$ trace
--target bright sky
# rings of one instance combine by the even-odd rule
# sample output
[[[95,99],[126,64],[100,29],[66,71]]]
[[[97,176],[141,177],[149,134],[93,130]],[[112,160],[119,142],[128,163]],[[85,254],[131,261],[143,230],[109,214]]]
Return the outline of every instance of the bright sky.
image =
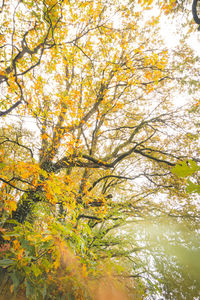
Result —
[[[184,34],[184,30],[178,34],[175,29],[176,29],[177,24],[176,26],[177,19],[170,19],[166,16],[162,16],[160,24],[161,32],[162,37],[163,37],[167,47],[171,49],[174,49],[179,44],[181,36],[182,35]],[[191,47],[195,51],[197,56],[200,56],[200,33],[197,29],[198,26],[196,26],[196,31],[192,32],[190,38],[188,39],[188,43]],[[175,101],[175,105],[180,106],[181,106],[187,103],[188,99],[187,95],[182,95],[178,94],[174,97]],[[36,130],[37,128],[35,121],[33,118],[29,117],[22,117],[24,122],[26,122],[26,126],[24,127]],[[151,9],[153,10],[143,12],[147,15],[147,19],[150,16],[158,16],[159,14],[159,10],[157,9]],[[19,116],[13,111],[9,116],[13,117],[12,118],[12,122],[20,121],[19,120]],[[2,118],[0,120],[0,124],[3,125],[6,119]],[[119,19],[116,19],[116,22],[119,22]]]

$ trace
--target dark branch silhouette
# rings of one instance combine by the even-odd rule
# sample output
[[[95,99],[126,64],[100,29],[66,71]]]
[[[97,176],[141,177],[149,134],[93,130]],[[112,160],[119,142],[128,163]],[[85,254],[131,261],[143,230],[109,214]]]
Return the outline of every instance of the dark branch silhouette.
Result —
[[[193,0],[192,9],[192,13],[194,21],[199,25],[198,30],[199,32],[200,30],[200,17],[198,16],[197,9],[197,5],[199,0]]]

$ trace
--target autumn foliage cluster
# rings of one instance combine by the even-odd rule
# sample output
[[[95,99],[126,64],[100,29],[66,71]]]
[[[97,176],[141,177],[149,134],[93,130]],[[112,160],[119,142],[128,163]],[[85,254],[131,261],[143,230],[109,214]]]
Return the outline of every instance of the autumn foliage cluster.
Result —
[[[160,20],[168,16],[174,18],[173,12],[177,9],[177,1],[171,1],[67,0],[4,0],[0,9],[0,86],[1,92],[0,109],[0,279],[2,299],[90,299],[101,300],[143,299],[147,296],[162,293],[171,300],[171,291],[163,287],[167,280],[159,263],[166,261],[157,258],[165,255],[163,250],[149,244],[147,233],[142,232],[138,225],[150,219],[159,223],[160,218],[168,216],[182,220],[182,216],[189,215],[193,221],[191,226],[195,232],[197,209],[195,200],[186,189],[186,177],[198,173],[197,134],[191,132],[193,119],[187,117],[191,110],[184,111],[174,106],[174,94],[185,92],[190,97],[194,116],[198,111],[198,105],[194,106],[199,85],[196,75],[198,71],[197,61],[190,47],[182,39],[176,49],[170,50],[162,40]],[[193,24],[187,21],[187,34],[192,31]],[[172,262],[173,267],[181,274],[181,267]],[[194,287],[193,278],[189,286]]]

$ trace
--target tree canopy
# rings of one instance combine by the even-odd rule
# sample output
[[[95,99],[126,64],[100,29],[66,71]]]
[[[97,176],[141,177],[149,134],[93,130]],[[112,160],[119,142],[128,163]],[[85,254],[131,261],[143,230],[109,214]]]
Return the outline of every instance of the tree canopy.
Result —
[[[196,29],[183,1],[130,1],[108,0],[101,1],[47,0],[4,0],[0,9],[1,20],[0,33],[0,81],[1,91],[0,114],[0,210],[1,222],[0,271],[2,299],[63,299],[143,299],[160,295],[169,299],[188,299],[188,294],[199,298],[199,265],[194,263],[199,259],[199,207],[196,195],[200,189],[198,184],[199,158],[198,142],[199,78],[199,58],[187,43],[188,36]],[[160,25],[164,17],[175,20],[176,14],[186,18],[180,23],[177,19],[177,28],[182,28],[177,47],[170,49],[163,40]],[[184,107],[177,107],[176,97],[187,98],[191,103]],[[194,260],[188,259],[192,252]]]

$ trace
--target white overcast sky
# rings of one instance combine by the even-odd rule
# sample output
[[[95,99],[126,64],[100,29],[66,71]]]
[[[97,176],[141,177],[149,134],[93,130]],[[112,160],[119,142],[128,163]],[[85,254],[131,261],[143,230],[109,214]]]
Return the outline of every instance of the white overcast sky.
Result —
[[[178,14],[176,19],[175,17],[171,18],[170,18],[166,16],[162,16],[160,22],[161,34],[166,44],[167,48],[171,49],[175,48],[179,44],[181,36],[185,35],[184,34],[184,30],[183,26],[182,29],[178,34],[176,31],[176,26],[177,18],[179,18]],[[191,37],[187,40],[192,49],[196,52],[196,55],[200,57],[200,31],[197,30],[198,25],[195,24],[194,23],[194,27],[196,25],[196,31],[191,32]],[[177,106],[181,106],[187,103],[188,102],[187,95],[175,95],[174,99],[176,99],[175,101],[175,105]],[[14,110],[9,116],[0,119],[0,125],[4,125],[5,121],[6,119],[6,121],[11,118],[11,122],[14,123],[20,119],[15,112]],[[26,128],[37,130],[37,127],[33,118],[29,117],[22,117],[24,122],[26,122]],[[145,14],[150,17],[159,15],[159,10],[157,9],[153,9],[142,13]],[[191,20],[192,18],[192,12],[191,14]],[[117,21],[120,22],[119,18]]]

